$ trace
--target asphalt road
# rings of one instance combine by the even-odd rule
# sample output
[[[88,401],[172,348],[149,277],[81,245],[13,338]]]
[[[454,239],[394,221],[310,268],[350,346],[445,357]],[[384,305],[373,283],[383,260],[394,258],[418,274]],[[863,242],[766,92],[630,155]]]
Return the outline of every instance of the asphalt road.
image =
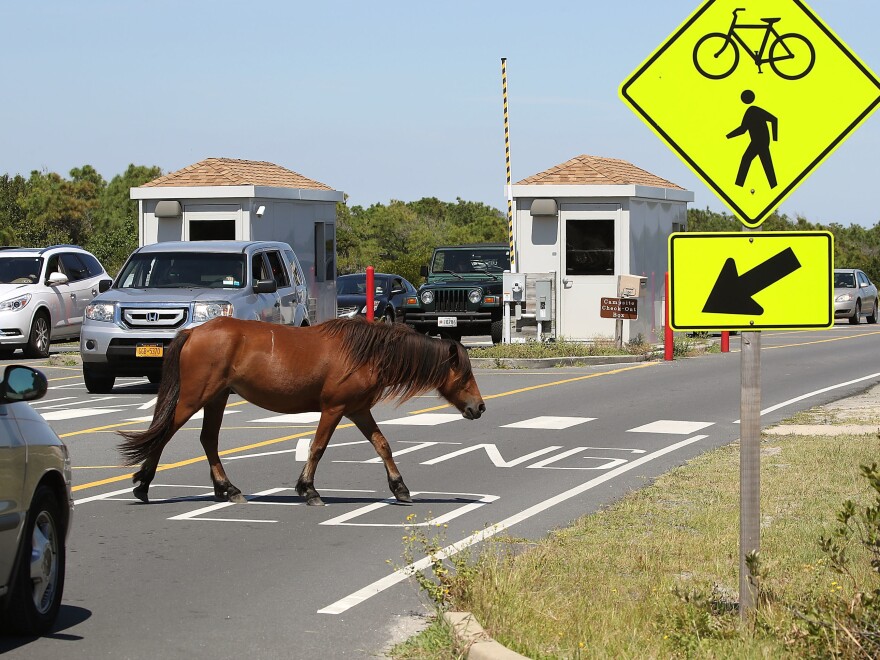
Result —
[[[312,418],[279,416],[232,397],[220,439],[229,478],[249,496],[248,504],[216,504],[198,437],[200,421],[194,418],[168,445],[147,506],[130,496],[130,469],[119,466],[116,431],[145,428],[154,406],[155,388],[141,379],[120,379],[112,395],[88,395],[77,366],[42,366],[51,380],[48,396],[34,405],[69,445],[74,467],[76,510],[70,541],[64,603],[55,634],[43,638],[1,640],[0,647],[11,658],[209,658],[242,656],[264,658],[360,658],[380,656],[383,649],[406,635],[427,611],[416,588],[404,575],[403,544],[407,515],[446,543],[477,549],[485,537],[501,534],[534,538],[607,504],[700,453],[738,438],[740,395],[739,337],[732,337],[730,353],[675,361],[543,370],[477,370],[477,379],[488,408],[481,420],[467,421],[433,395],[400,406],[380,405],[374,411],[415,500],[413,506],[398,506],[390,497],[382,467],[368,442],[344,419],[317,471],[316,486],[328,506],[307,508],[293,490],[316,424]],[[853,394],[880,383],[880,326],[839,324],[829,331],[764,333],[762,337],[762,424],[771,425],[801,410]]]

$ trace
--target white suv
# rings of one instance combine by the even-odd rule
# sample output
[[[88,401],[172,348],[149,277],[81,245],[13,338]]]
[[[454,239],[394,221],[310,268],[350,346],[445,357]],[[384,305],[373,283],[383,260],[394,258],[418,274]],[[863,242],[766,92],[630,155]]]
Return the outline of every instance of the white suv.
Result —
[[[43,248],[0,247],[0,359],[8,359],[17,348],[22,348],[26,357],[40,358],[49,356],[50,341],[73,339],[79,336],[86,307],[96,295],[109,287],[111,280],[97,259],[90,253],[75,245],[57,245]]]

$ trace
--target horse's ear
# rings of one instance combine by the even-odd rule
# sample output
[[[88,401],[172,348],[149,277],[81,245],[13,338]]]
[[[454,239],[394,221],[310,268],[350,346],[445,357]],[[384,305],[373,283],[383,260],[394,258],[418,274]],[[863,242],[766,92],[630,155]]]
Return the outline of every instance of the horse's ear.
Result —
[[[461,350],[458,343],[453,340],[448,340],[448,347],[451,366],[457,367],[460,363],[460,358],[459,351]]]

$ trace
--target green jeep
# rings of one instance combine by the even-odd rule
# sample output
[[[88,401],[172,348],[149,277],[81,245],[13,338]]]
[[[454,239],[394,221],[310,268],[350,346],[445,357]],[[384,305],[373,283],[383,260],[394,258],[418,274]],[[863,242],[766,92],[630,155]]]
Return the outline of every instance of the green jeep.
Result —
[[[502,272],[510,270],[510,247],[505,244],[473,244],[435,248],[429,266],[423,266],[421,274],[426,278],[426,283],[419,288],[417,297],[409,297],[406,301],[406,323],[418,331],[432,335],[437,334],[460,341],[462,336],[491,335],[493,343],[500,343],[502,336]]]

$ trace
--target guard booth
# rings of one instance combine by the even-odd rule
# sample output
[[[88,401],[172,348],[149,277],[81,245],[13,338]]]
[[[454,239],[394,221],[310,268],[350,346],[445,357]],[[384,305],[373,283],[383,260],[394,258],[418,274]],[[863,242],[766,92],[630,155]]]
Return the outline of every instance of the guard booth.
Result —
[[[582,155],[512,185],[516,271],[525,275],[525,292],[528,299],[529,274],[534,272],[536,282],[552,280],[552,320],[529,330],[531,314],[540,311],[527,299],[523,316],[526,320],[511,325],[511,341],[538,334],[580,341],[613,338],[619,329],[617,320],[600,316],[603,299],[628,295],[636,298],[639,318],[623,321],[622,342],[628,342],[640,337],[646,342],[656,342],[662,338],[665,273],[667,269],[667,246],[669,233],[686,230],[687,203],[693,201],[693,193],[623,160]],[[621,280],[630,283],[629,291],[619,291]],[[631,283],[638,280],[640,287],[632,288]],[[633,274],[637,279],[621,277]]]
[[[342,192],[272,163],[222,158],[208,158],[182,169],[162,176],[130,191],[131,198],[138,201],[139,246],[166,241],[213,240],[270,240],[287,242],[295,251],[306,274],[310,295],[310,310],[314,310],[313,323],[336,317],[336,204],[345,198]]]

